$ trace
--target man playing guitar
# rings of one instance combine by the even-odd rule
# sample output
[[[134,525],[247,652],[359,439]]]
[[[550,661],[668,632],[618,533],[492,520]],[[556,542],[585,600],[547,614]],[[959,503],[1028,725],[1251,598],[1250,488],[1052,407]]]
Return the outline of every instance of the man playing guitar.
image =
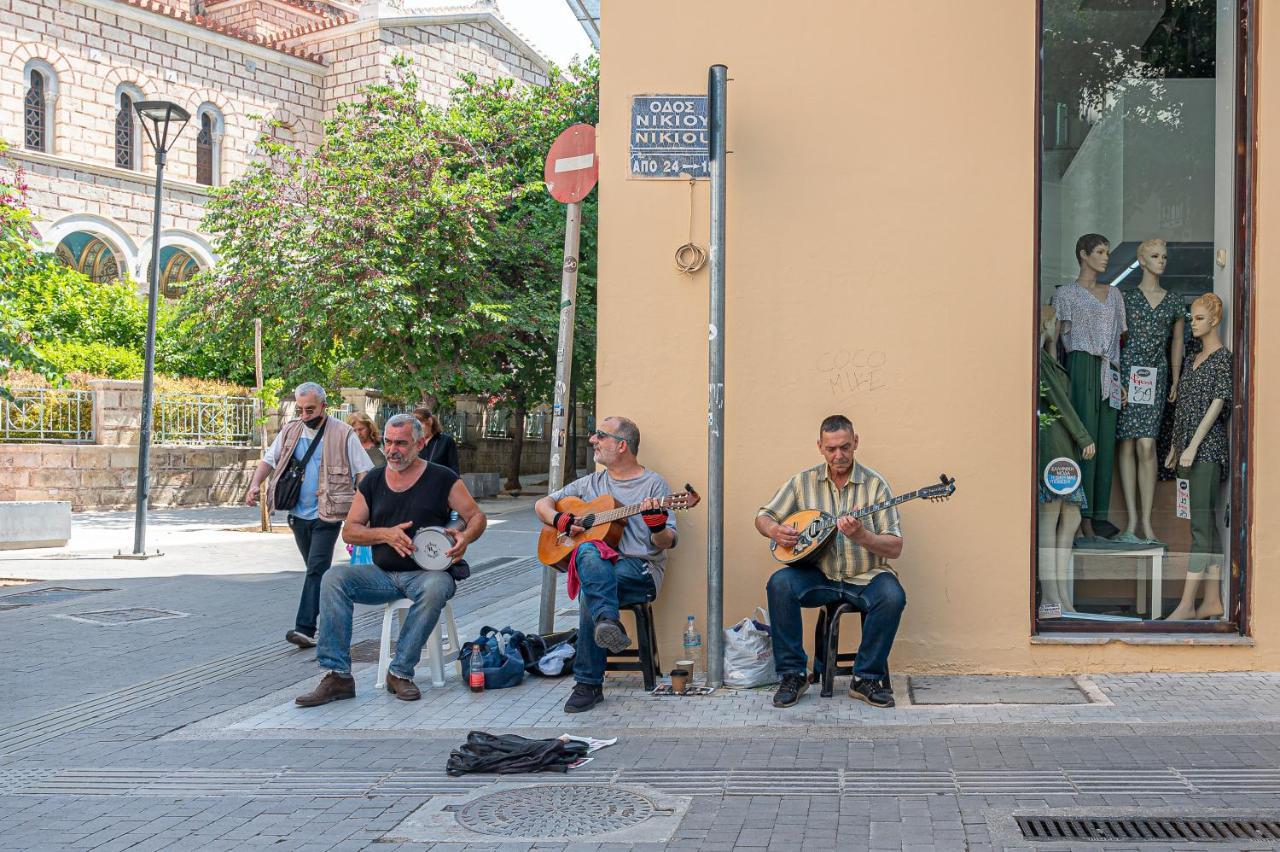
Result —
[[[888,560],[899,557],[903,546],[898,510],[891,506],[862,520],[840,516],[836,524],[839,534],[817,557],[817,566],[787,565],[774,572],[766,584],[775,668],[782,682],[773,699],[774,707],[791,707],[808,687],[801,609],[846,600],[866,615],[849,695],[879,708],[895,705],[888,681],[887,662],[906,601],[904,592]],[[819,509],[838,517],[859,506],[867,506],[893,497],[886,481],[873,470],[854,461],[859,439],[850,420],[842,415],[833,415],[822,421],[817,445],[826,463],[795,474],[759,512],[754,523],[758,531],[782,548],[795,548],[800,537],[798,530],[781,522],[800,509]]]
[[[595,462],[605,468],[583,477],[537,501],[534,508],[539,520],[571,536],[585,531],[578,518],[555,507],[565,497],[576,497],[588,502],[608,493],[620,504],[643,504],[644,511],[626,518],[615,561],[602,554],[599,541],[581,543],[573,553],[575,568],[581,584],[580,617],[574,668],[575,686],[563,709],[569,714],[589,710],[604,699],[602,688],[607,654],[623,651],[632,643],[619,620],[619,606],[655,600],[662,579],[667,551],[677,545],[675,514],[660,507],[660,500],[672,493],[664,478],[636,462],[641,436],[635,422],[623,417],[607,417],[589,438]]]

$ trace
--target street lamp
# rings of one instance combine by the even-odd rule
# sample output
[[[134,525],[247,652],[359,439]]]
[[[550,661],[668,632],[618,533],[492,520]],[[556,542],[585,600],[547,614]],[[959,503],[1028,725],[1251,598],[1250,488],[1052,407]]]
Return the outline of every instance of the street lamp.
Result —
[[[146,339],[136,496],[135,534],[132,558],[146,558],[145,547],[146,518],[149,495],[149,456],[153,418],[153,395],[156,323],[159,285],[162,179],[167,153],[190,118],[190,114],[180,106],[167,101],[141,101],[133,104],[155,153],[156,167],[155,200],[153,220],[152,252],[149,273],[148,319]]]

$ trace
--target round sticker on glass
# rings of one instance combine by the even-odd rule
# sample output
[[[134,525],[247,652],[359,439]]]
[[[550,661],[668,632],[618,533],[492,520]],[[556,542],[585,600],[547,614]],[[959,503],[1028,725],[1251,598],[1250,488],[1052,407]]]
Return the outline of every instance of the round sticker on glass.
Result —
[[[1059,457],[1049,462],[1044,471],[1043,478],[1045,484],[1049,491],[1057,495],[1064,496],[1072,494],[1081,486],[1082,474],[1079,464],[1072,459],[1065,457]]]

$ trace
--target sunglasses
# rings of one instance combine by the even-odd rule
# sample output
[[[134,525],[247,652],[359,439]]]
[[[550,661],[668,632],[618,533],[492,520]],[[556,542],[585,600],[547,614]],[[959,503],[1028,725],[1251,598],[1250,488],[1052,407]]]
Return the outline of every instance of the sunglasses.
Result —
[[[613,439],[624,443],[627,439],[622,436],[599,429],[597,429],[592,433],[598,440],[602,440],[605,438],[613,438]]]

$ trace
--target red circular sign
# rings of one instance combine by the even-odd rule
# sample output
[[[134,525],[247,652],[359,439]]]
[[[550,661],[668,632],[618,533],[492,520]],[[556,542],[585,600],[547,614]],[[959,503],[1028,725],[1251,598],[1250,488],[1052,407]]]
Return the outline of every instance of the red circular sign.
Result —
[[[595,128],[587,124],[575,124],[566,129],[559,135],[549,151],[544,168],[544,181],[550,194],[557,200],[564,203],[580,202],[595,186],[598,176],[598,162],[595,152]]]

